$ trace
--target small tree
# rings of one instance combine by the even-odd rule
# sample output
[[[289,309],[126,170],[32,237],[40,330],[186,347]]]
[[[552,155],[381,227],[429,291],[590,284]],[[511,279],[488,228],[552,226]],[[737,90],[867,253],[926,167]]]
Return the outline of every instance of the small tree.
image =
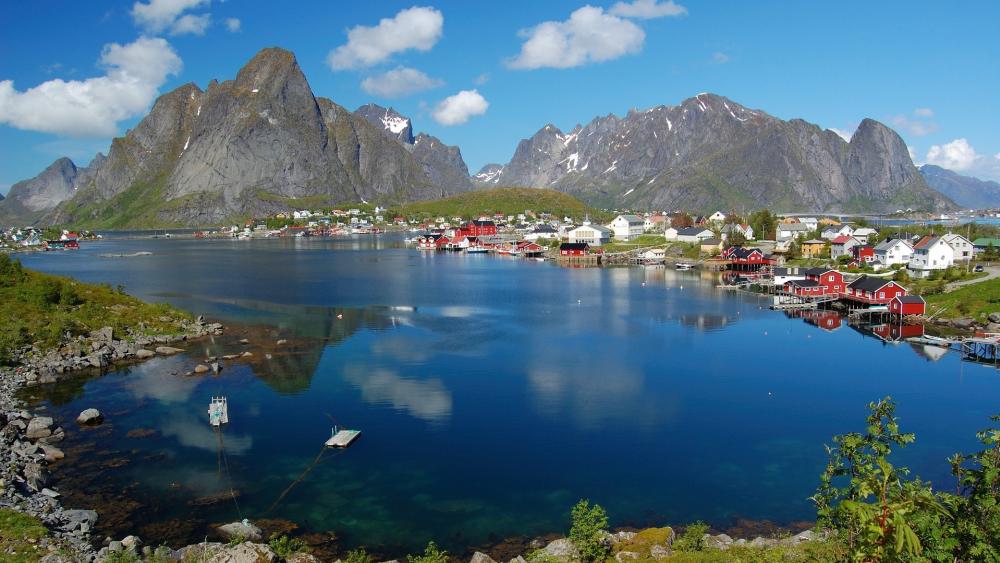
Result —
[[[598,504],[591,505],[588,499],[582,499],[571,510],[572,522],[569,537],[576,547],[582,560],[588,562],[602,561],[607,558],[610,552],[610,546],[605,538],[608,526],[608,518],[604,509]]]
[[[435,542],[431,541],[427,545],[423,554],[421,555],[409,555],[407,558],[410,563],[447,563],[448,557],[448,553],[436,546]]]
[[[991,428],[977,433],[977,438],[985,446],[983,450],[967,456],[956,454],[950,459],[953,474],[958,478],[960,496],[952,497],[948,503],[954,506],[956,534],[958,539],[955,554],[955,561],[1000,561],[1000,428]],[[992,416],[991,420],[1000,422],[1000,416]]]

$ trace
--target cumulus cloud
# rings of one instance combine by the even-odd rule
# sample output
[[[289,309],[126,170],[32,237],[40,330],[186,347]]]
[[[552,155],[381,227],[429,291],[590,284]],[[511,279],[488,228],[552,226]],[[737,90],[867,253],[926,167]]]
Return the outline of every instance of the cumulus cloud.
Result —
[[[440,80],[435,79],[416,69],[401,66],[387,72],[365,78],[360,85],[364,91],[370,94],[386,98],[406,97],[415,93],[438,87],[444,83]]]
[[[143,113],[156,96],[167,77],[179,73],[183,63],[174,50],[163,38],[142,38],[124,46],[114,43],[104,46],[99,63],[107,69],[105,75],[80,81],[51,80],[22,92],[15,90],[11,80],[0,81],[0,122],[20,129],[76,136],[111,136],[117,132],[117,122]]]
[[[172,35],[189,34],[203,35],[210,23],[210,15],[206,13],[197,15],[185,14],[187,11],[208,6],[211,0],[150,0],[146,3],[136,1],[131,12],[134,22],[148,32],[156,34],[166,32]]]
[[[965,138],[960,138],[943,145],[932,145],[928,151],[926,158],[926,163],[937,165],[949,169],[957,171],[963,171],[971,169],[982,158]]]
[[[226,27],[229,32],[234,33],[241,31],[241,20],[237,18],[226,18],[225,23]]]
[[[934,117],[934,111],[930,108],[916,108],[913,113],[919,117]]]
[[[897,129],[914,136],[925,136],[938,130],[937,124],[932,122],[916,119],[912,119],[904,115],[897,115],[890,118],[890,123]]]
[[[519,55],[507,61],[507,66],[514,69],[569,68],[591,63],[611,60],[641,51],[645,37],[643,30],[629,20],[607,13],[601,8],[588,5],[575,10],[567,21],[547,21],[519,33],[525,39]]]
[[[727,63],[731,60],[729,55],[725,53],[721,52],[715,52],[713,55],[713,61],[718,64],[723,64]]]
[[[431,7],[412,7],[400,11],[392,18],[383,18],[376,26],[370,27],[358,25],[348,30],[348,42],[330,52],[327,61],[332,70],[340,70],[370,67],[386,60],[394,54],[412,49],[423,52],[429,51],[439,40],[443,32],[443,16],[441,12]]]
[[[609,13],[617,16],[642,19],[652,19],[670,16],[679,16],[687,13],[687,9],[683,6],[677,4],[671,0],[664,2],[659,2],[655,0],[635,0],[632,2],[618,2],[610,8]]]
[[[468,121],[471,117],[484,114],[489,106],[487,100],[474,89],[461,91],[442,100],[434,109],[432,116],[439,124],[447,126],[462,124]]]

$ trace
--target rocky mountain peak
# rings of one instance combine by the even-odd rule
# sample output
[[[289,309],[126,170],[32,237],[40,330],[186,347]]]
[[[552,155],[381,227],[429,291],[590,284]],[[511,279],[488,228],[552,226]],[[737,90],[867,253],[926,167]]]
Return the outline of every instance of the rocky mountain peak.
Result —
[[[415,141],[411,119],[399,113],[392,108],[385,108],[377,104],[369,103],[358,108],[354,113],[364,118],[377,128],[381,128],[386,134],[406,144],[412,145]]]
[[[497,163],[488,163],[481,167],[474,177],[475,181],[485,184],[495,184],[499,182],[503,172],[504,166]]]

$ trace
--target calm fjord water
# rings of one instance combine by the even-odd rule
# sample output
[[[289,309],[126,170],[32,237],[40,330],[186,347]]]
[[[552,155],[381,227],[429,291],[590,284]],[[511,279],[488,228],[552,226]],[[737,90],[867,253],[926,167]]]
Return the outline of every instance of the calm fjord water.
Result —
[[[130,512],[106,518],[104,525],[200,538],[209,522],[282,517],[315,531],[334,530],[347,544],[386,545],[409,549],[433,539],[448,546],[468,546],[508,536],[565,530],[571,504],[586,496],[607,507],[614,525],[682,523],[701,518],[723,526],[738,517],[786,522],[813,518],[810,496],[825,462],[823,446],[836,433],[862,429],[866,402],[892,394],[904,428],[919,437],[898,459],[939,486],[950,487],[946,456],[975,447],[974,435],[1000,407],[1000,375],[994,369],[962,363],[954,353],[932,362],[908,344],[888,345],[846,326],[830,333],[767,309],[763,299],[717,291],[715,277],[658,268],[565,269],[549,263],[485,256],[425,253],[403,248],[397,236],[245,241],[133,240],[85,244],[80,251],[23,256],[26,266],[87,281],[121,285],[142,299],[167,302],[227,323],[226,338],[191,345],[186,356],[157,359],[101,377],[77,380],[40,391],[39,400],[67,429],[67,460],[55,476],[82,489],[70,499],[96,505],[118,494],[137,499]],[[252,339],[253,362],[229,362],[219,377],[184,377],[207,354],[239,353],[242,336]],[[228,396],[231,422],[221,436],[227,457],[219,457],[219,438],[208,426],[206,408],[212,395]],[[347,451],[320,455],[333,418],[363,434]],[[106,412],[107,422],[97,429],[78,430],[71,420],[88,406]],[[225,461],[240,501],[192,507],[191,500],[229,490]],[[100,254],[151,251],[152,256],[101,259]],[[291,339],[287,347],[273,346],[277,337]]]

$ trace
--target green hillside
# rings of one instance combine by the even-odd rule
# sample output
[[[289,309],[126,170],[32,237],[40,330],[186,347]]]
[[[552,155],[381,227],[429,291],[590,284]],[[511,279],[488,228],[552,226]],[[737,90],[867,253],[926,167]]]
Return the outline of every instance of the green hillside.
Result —
[[[493,189],[473,191],[441,199],[410,203],[392,208],[389,213],[409,217],[471,217],[500,213],[504,215],[516,215],[530,210],[536,213],[548,213],[557,218],[567,216],[573,218],[582,218],[589,214],[592,219],[600,221],[607,219],[608,214],[590,207],[575,197],[555,190],[531,188],[497,188]]]

